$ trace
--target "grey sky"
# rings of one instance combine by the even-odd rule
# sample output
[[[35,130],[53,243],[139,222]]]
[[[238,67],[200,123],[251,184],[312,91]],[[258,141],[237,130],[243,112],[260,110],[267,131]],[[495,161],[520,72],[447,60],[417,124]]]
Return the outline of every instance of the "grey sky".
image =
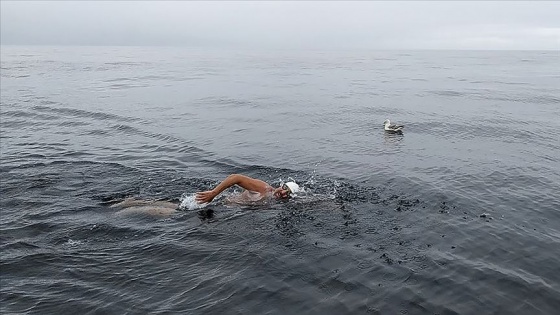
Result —
[[[425,2],[419,1],[397,2],[366,1],[352,2],[345,1],[273,2],[250,1],[246,2],[222,1],[207,2],[191,1],[98,1],[94,2],[74,1],[1,1],[1,44],[61,45],[148,45],[227,46],[242,48],[363,49],[532,49],[560,50],[560,2],[520,2],[448,1]]]

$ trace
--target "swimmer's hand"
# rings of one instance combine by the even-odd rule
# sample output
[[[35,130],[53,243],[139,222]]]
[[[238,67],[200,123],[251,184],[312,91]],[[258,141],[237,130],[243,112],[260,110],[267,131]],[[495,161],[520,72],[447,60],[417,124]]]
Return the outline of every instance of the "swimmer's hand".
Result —
[[[213,190],[209,190],[211,191],[198,192],[197,191],[195,200],[200,204],[211,202],[217,195],[217,193]]]

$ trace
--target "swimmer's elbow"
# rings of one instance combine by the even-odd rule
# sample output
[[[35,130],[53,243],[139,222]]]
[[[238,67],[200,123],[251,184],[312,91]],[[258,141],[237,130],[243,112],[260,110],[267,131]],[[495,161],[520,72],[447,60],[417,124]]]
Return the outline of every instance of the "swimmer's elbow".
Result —
[[[228,182],[228,187],[233,185],[237,185],[240,186],[245,189],[250,190],[259,190],[256,187],[255,180],[247,176],[239,174],[232,174],[230,175],[229,175],[227,180]]]
[[[217,191],[218,195],[222,191],[234,185],[240,185],[243,181],[243,176],[239,174],[231,174],[224,179],[221,184],[216,187]]]
[[[231,181],[233,184],[237,184],[242,181],[245,176],[244,176],[240,174],[230,174],[227,179]]]

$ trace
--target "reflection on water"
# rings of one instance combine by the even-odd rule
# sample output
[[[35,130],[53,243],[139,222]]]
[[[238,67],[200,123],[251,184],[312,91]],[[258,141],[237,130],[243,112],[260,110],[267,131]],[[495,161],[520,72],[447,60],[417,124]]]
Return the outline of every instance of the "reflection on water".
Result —
[[[395,133],[384,131],[383,138],[384,136],[384,143],[386,146],[393,147],[397,147],[402,144],[401,142],[403,141],[404,137],[404,133]]]
[[[199,210],[198,209],[197,213],[200,220],[204,221],[208,221],[213,219],[214,217],[214,210],[210,208],[207,208]]]

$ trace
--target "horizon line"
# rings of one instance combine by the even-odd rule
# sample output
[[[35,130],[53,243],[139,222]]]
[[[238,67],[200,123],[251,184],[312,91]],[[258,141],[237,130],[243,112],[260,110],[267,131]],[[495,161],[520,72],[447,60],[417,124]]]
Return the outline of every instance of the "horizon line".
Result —
[[[501,48],[424,48],[315,48],[299,47],[301,48],[287,47],[283,48],[279,47],[246,47],[223,45],[187,45],[151,44],[137,45],[139,44],[24,44],[0,43],[0,47],[6,46],[27,47],[144,47],[181,48],[197,48],[222,49],[257,50],[279,50],[320,51],[560,51],[560,48],[525,48],[521,49]]]

